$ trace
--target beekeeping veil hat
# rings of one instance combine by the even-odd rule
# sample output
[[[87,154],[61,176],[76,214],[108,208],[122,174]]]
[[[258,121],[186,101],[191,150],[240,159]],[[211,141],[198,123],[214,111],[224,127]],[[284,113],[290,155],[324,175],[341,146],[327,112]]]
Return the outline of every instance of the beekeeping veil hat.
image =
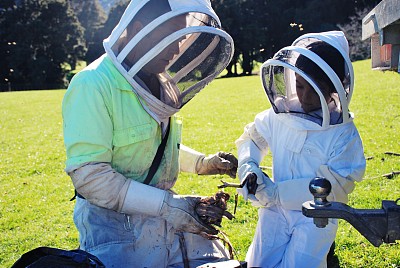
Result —
[[[209,0],[132,0],[122,16],[119,23],[108,38],[103,43],[107,54],[121,73],[130,83],[147,111],[156,119],[163,120],[178,111],[226,67],[233,55],[233,40],[226,32],[222,30],[220,20],[213,10]],[[156,84],[156,90],[151,86]]]
[[[331,31],[327,32],[306,34],[301,36],[293,42],[291,46],[285,47],[278,51],[273,58],[266,61],[261,68],[261,74],[262,84],[275,113],[287,113],[293,115],[301,121],[307,120],[306,125],[311,126],[312,129],[319,129],[348,122],[353,118],[348,108],[354,88],[354,77],[353,68],[349,56],[349,48],[347,40],[343,32],[339,31]],[[306,103],[312,100],[305,100],[301,98],[300,90],[302,89],[301,80],[306,82],[312,89],[319,102],[316,109],[312,110],[306,109]]]

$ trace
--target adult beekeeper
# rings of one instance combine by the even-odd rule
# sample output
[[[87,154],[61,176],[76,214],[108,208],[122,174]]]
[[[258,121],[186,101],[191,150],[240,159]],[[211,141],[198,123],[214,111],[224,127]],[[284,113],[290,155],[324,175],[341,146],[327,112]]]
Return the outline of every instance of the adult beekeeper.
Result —
[[[261,68],[261,81],[272,107],[256,116],[255,121],[247,125],[241,137],[236,141],[239,157],[239,166],[238,175],[243,183],[254,172],[257,176],[257,189],[254,195],[248,194],[247,187],[238,190],[245,198],[250,200],[254,206],[259,207],[259,218],[254,238],[246,257],[249,267],[327,267],[326,258],[337,232],[337,219],[330,219],[330,224],[325,228],[317,228],[312,219],[304,216],[301,211],[302,203],[314,199],[308,189],[310,180],[318,176],[327,178],[332,183],[332,191],[327,200],[347,202],[347,197],[353,190],[356,182],[362,179],[366,166],[361,139],[353,121],[353,117],[348,108],[353,91],[354,83],[353,67],[350,60],[348,43],[343,33],[338,31],[302,35],[293,44],[278,51],[272,59],[266,61]],[[259,165],[269,150],[272,154],[273,170],[271,178],[260,170]]]
[[[104,42],[105,54],[74,76],[65,95],[62,108],[64,125],[64,138],[67,155],[66,170],[75,186],[77,198],[74,213],[74,221],[79,232],[80,248],[96,256],[108,267],[183,267],[185,260],[191,267],[213,261],[225,260],[229,257],[220,240],[206,240],[207,235],[215,235],[217,231],[200,220],[194,209],[200,197],[177,195],[168,190],[175,185],[179,170],[199,174],[227,174],[235,178],[238,161],[232,154],[221,152],[214,155],[206,156],[181,144],[181,122],[174,115],[206,85],[226,67],[232,56],[233,44],[231,37],[221,29],[220,21],[207,0],[133,0],[129,4],[116,27]]]

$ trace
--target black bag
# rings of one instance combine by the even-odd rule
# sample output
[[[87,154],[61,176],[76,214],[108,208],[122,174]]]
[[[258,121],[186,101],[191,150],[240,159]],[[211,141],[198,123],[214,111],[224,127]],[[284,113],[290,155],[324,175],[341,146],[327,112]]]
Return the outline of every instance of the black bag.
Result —
[[[55,248],[45,247],[40,247],[23,254],[13,265],[11,268],[74,268],[78,267],[85,268],[105,268],[105,265],[95,256],[85,251],[77,249],[78,250],[64,250]]]

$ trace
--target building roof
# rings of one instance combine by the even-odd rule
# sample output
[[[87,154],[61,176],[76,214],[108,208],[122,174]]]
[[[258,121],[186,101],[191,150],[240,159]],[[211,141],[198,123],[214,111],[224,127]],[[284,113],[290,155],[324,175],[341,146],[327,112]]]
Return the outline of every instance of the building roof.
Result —
[[[362,19],[362,41],[368,38],[375,33],[379,33],[385,28],[390,25],[398,24],[400,28],[400,0],[383,0]]]

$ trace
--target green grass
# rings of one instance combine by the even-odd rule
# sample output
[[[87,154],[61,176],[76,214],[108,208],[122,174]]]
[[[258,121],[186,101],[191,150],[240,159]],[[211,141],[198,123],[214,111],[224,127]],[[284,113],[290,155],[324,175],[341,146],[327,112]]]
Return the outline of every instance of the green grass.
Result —
[[[72,214],[74,203],[69,201],[73,194],[73,187],[68,176],[63,172],[65,157],[62,134],[61,102],[65,91],[61,90],[0,93],[0,267],[10,267],[24,252],[40,246],[49,246],[67,249],[78,248],[78,235],[72,220]],[[372,63],[368,60],[355,63],[356,79],[356,88],[350,108],[356,117],[355,121],[363,140],[366,156],[374,158],[367,161],[367,169],[364,180],[357,184],[355,191],[350,195],[350,205],[356,208],[380,208],[382,199],[394,200],[400,197],[400,176],[388,179],[378,176],[400,169],[400,157],[385,155],[385,151],[400,152],[400,76],[395,73],[373,71],[369,68]],[[236,78],[216,79],[180,112],[184,123],[183,143],[208,155],[221,150],[236,153],[234,142],[241,134],[245,125],[253,120],[257,113],[269,107],[258,76]],[[400,248],[399,244],[374,247],[347,222],[341,220],[336,243],[336,254],[342,267],[400,267]],[[228,236],[240,259],[244,259],[245,254],[253,236],[257,220],[257,210],[239,198],[239,204],[234,221],[223,221],[223,230]],[[225,176],[200,176],[182,173],[174,189],[182,194],[212,195],[218,190],[219,180],[235,181]],[[271,165],[272,161],[271,157],[266,157],[264,165]],[[233,197],[229,204],[229,210],[233,211]],[[234,192],[231,188],[226,191],[233,196]]]
[[[73,196],[73,188],[69,178],[63,173],[65,157],[63,146],[61,111],[60,104],[65,91],[44,91],[37,91],[0,93],[0,176],[0,208],[0,267],[8,267],[25,252],[41,245],[72,249],[77,247],[77,240],[78,236],[71,218],[74,203],[67,201]]]

